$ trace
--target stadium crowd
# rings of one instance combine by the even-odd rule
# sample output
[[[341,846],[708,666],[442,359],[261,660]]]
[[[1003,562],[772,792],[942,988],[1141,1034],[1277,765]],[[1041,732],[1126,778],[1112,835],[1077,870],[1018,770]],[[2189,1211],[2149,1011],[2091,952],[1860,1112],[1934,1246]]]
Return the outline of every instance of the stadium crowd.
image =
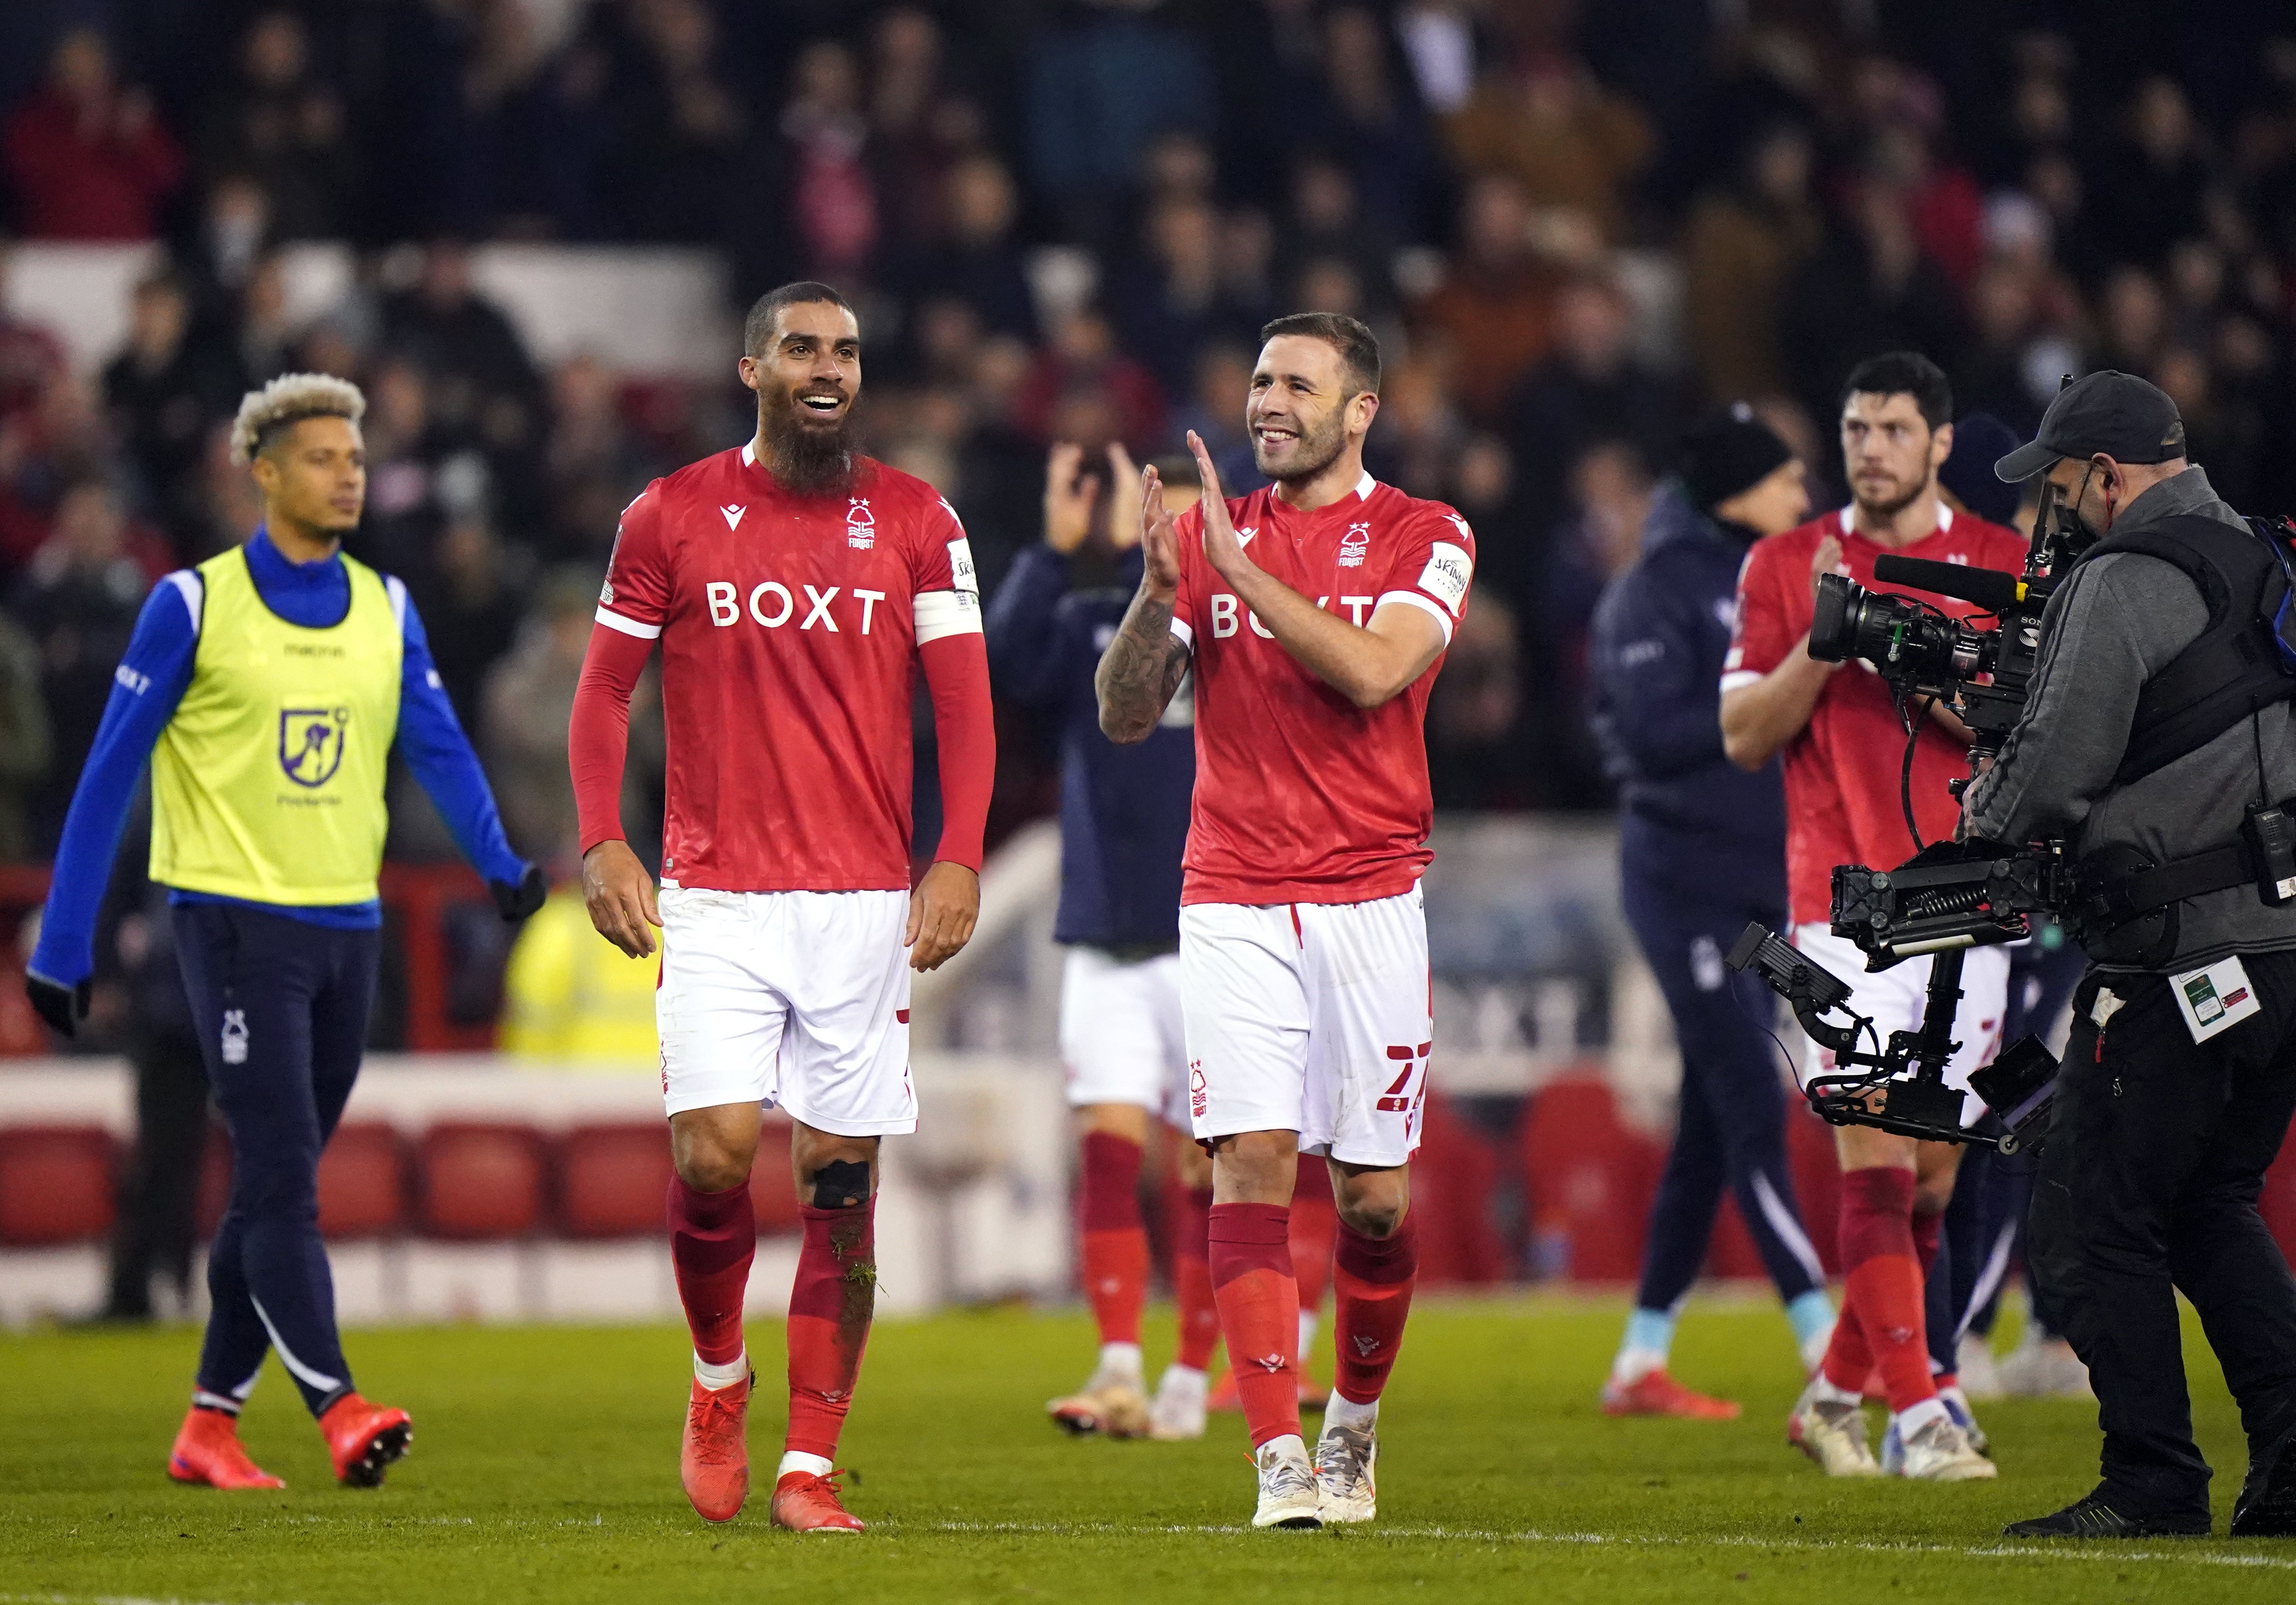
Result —
[[[1460,508],[1477,528],[1481,582],[1430,714],[1439,806],[1599,808],[1609,796],[1581,712],[1586,626],[1605,581],[1628,563],[1685,425],[1714,401],[1751,399],[1827,482],[1832,397],[1857,357],[1899,346],[1933,354],[1970,409],[2029,434],[2062,374],[2108,364],[2150,376],[2175,397],[2216,486],[2259,512],[2296,504],[2280,438],[2296,421],[2296,38],[2270,37],[2272,8],[2214,8],[2205,69],[2133,33],[1973,4],[1732,7],[1520,0],[1003,0],[962,7],[759,0],[396,0],[357,7],[119,0],[0,7],[0,225],[23,242],[162,242],[165,266],[136,284],[127,343],[95,372],[73,372],[54,332],[10,315],[0,268],[0,859],[48,857],[141,597],[160,574],[243,538],[258,511],[226,454],[226,426],[242,390],[292,368],[344,373],[366,388],[373,486],[361,554],[408,580],[455,704],[480,744],[519,850],[564,864],[572,829],[563,733],[595,587],[621,509],[651,477],[743,434],[743,391],[614,373],[581,356],[546,371],[471,280],[469,245],[493,240],[665,242],[721,250],[736,303],[783,278],[825,277],[854,295],[870,337],[872,449],[943,489],[966,520],[988,588],[1038,532],[1047,448],[1120,440],[1143,461],[1200,430],[1237,490],[1253,484],[1239,414],[1259,323],[1299,308],[1357,312],[1380,332],[1389,365],[1373,471]],[[353,291],[315,322],[286,320],[277,246],[337,237],[358,249]],[[994,831],[1050,808],[1051,750],[1009,709]],[[405,785],[398,856],[448,850]],[[660,798],[641,745],[629,798]]]

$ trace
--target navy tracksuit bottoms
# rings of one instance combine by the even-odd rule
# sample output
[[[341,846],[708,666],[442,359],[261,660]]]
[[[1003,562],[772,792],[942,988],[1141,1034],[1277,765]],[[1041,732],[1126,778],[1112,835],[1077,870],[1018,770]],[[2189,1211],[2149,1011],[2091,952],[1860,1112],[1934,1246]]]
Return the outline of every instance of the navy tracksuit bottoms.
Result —
[[[317,1224],[316,1173],[321,1152],[334,1130],[358,1073],[375,987],[381,931],[339,929],[239,905],[180,903],[171,912],[188,1000],[209,1080],[233,1142],[230,1200],[209,1253],[208,1279],[212,1305],[197,1375],[200,1402],[234,1411],[251,1389],[267,1349],[275,1348],[314,1416],[352,1388],[336,1327],[332,1275]]]
[[[1767,1028],[1774,1014],[1773,996],[1755,977],[1729,971],[1722,960],[1750,919],[1775,927],[1783,923],[1783,910],[1694,901],[1643,874],[1629,856],[1621,869],[1625,915],[1663,992],[1673,1017],[1683,1069],[1677,1135],[1652,1212],[1637,1304],[1642,1309],[1669,1310],[1687,1293],[1702,1263],[1723,1191],[1728,1187],[1781,1297],[1788,1302],[1824,1284],[1823,1270],[1801,1224],[1786,1162],[1782,1052]]]

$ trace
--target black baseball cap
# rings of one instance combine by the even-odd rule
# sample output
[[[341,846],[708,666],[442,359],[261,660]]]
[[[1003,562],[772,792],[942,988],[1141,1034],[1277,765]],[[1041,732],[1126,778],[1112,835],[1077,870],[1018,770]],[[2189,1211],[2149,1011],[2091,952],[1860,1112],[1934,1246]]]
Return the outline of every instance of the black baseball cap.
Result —
[[[2175,403],[2163,390],[2137,376],[2103,369],[2086,375],[2062,388],[2043,416],[2036,440],[2000,458],[1993,467],[1997,479],[2013,483],[2046,471],[2060,459],[2104,454],[2128,464],[2155,464],[2185,455],[2185,431]]]
[[[1759,483],[1792,456],[1790,446],[1742,401],[1708,415],[1684,436],[1681,475],[1685,496],[1698,512],[1710,514],[1714,507]]]

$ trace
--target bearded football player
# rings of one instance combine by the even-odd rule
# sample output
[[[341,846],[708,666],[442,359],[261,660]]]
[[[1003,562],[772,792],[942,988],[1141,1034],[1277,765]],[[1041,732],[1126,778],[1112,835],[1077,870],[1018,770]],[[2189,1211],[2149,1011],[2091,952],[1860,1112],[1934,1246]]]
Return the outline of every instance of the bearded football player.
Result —
[[[1432,1036],[1426,930],[1419,887],[1432,818],[1423,721],[1436,671],[1467,601],[1474,538],[1455,511],[1376,482],[1362,467],[1363,443],[1379,409],[1379,352],[1369,329],[1349,316],[1303,313],[1267,324],[1244,413],[1266,489],[1229,501],[1201,440],[1189,435],[1205,493],[1198,507],[1175,518],[1153,468],[1144,473],[1145,566],[1138,591],[1097,672],[1102,727],[1119,742],[1144,740],[1193,664],[1198,766],[1185,867],[1179,952],[1193,1132],[1214,1151],[1209,1257],[1216,1302],[1254,1447],[1259,1485],[1254,1527],[1299,1528],[1373,1519],[1379,1402],[1402,1338],[1417,1265],[1407,1162],[1420,1138]],[[1297,1288],[1287,1240],[1299,1153],[1325,1159],[1341,1224],[1334,1267],[1336,1381],[1312,1461],[1300,1434]]]
[[[745,1419],[753,1379],[741,1325],[756,1235],[750,1183],[764,1108],[778,1108],[794,1123],[791,1159],[805,1232],[787,1320],[788,1430],[770,1501],[774,1524],[800,1531],[858,1532],[832,1470],[874,1308],[873,1210],[882,1138],[915,1130],[908,1028],[911,972],[934,969],[963,947],[973,928],[995,748],[977,583],[964,529],[931,487],[858,453],[850,421],[863,372],[860,330],[844,298],[824,283],[796,283],[767,294],[748,314],[739,375],[758,399],[754,438],[652,484],[624,513],[574,706],[570,739],[588,908],[599,933],[636,959],[663,950],[657,1017],[675,1172],[667,1200],[676,1279],[693,1340],[693,1375],[680,1464],[686,1495],[706,1520],[732,1520],[749,1490]],[[619,808],[631,692],[658,642],[667,733],[666,808],[660,889],[624,839]],[[912,698],[920,665],[934,708],[945,823],[930,867],[911,889]]]

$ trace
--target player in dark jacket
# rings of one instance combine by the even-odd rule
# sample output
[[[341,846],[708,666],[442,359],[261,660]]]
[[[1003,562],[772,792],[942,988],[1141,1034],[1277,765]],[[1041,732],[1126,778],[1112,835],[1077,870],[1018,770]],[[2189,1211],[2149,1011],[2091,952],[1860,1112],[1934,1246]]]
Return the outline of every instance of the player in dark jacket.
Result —
[[[1653,1207],[1636,1305],[1602,1397],[1606,1413],[1732,1419],[1739,1406],[1693,1392],[1670,1378],[1666,1363],[1677,1313],[1703,1259],[1723,1190],[1728,1186],[1780,1292],[1807,1365],[1822,1356],[1833,1322],[1821,1267],[1800,1223],[1784,1158],[1784,1092],[1768,995],[1727,970],[1722,957],[1750,919],[1774,927],[1784,920],[1784,809],[1776,763],[1748,774],[1726,760],[1718,723],[1719,680],[1732,631],[1736,576],[1753,541],[1798,525],[1808,511],[1801,466],[1782,440],[1742,405],[1704,422],[1686,438],[1683,471],[1655,502],[1638,561],[1609,586],[1596,610],[1590,639],[1591,722],[1620,792],[1623,908],[1673,1012],[1683,1068],[1677,1138]]]

